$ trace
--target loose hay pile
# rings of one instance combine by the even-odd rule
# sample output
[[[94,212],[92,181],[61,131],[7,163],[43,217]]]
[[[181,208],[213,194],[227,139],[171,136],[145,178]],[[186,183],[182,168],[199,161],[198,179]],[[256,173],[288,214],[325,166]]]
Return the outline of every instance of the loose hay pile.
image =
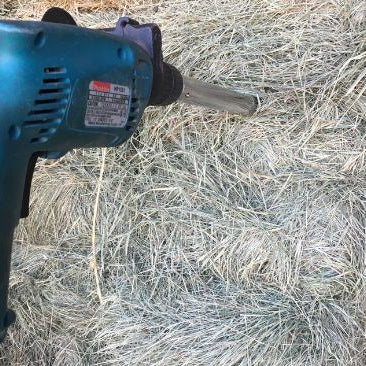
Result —
[[[123,11],[144,22],[157,22],[162,28],[167,59],[188,75],[240,90],[256,89],[266,94],[266,101],[255,116],[249,119],[224,113],[177,105],[147,111],[139,132],[130,142],[118,149],[77,151],[56,162],[42,162],[38,167],[33,188],[31,215],[17,230],[10,290],[10,305],[17,313],[18,319],[1,351],[1,365],[230,365],[234,366],[366,365],[365,317],[366,307],[365,281],[366,129],[365,125],[366,99],[366,6],[364,1],[231,0],[167,1],[62,1],[58,5],[66,5],[81,25],[98,27],[112,25]],[[3,1],[3,16],[38,19],[51,1]],[[95,271],[101,284],[98,298]],[[98,186],[100,190],[97,211],[95,206]],[[95,234],[96,256],[91,247]]]

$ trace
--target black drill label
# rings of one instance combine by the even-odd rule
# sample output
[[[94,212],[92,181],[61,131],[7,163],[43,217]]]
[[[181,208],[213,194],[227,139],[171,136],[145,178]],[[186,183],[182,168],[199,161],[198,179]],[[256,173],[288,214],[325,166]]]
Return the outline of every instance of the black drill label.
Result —
[[[130,91],[128,87],[100,81],[91,81],[89,85],[89,93],[85,118],[85,126],[104,127],[109,127],[122,128],[126,125],[128,117],[128,106],[130,95]]]

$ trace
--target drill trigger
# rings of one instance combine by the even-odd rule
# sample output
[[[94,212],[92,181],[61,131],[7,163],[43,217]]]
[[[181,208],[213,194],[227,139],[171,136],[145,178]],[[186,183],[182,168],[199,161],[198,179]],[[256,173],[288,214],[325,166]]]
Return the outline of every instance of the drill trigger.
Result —
[[[26,175],[24,188],[23,195],[22,205],[21,209],[20,218],[26,218],[29,214],[29,207],[30,197],[31,185],[35,168],[36,163],[39,156],[39,152],[35,152],[30,158],[28,164]]]

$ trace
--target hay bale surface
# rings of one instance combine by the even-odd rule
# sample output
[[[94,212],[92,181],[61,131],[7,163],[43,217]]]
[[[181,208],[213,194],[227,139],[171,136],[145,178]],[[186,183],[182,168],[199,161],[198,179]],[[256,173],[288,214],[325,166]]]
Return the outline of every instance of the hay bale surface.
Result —
[[[365,65],[366,7],[364,1],[231,0],[113,1],[41,1],[7,0],[0,3],[2,17],[38,19],[50,4],[68,8],[82,26],[111,26],[123,12],[143,22],[157,22],[162,28],[166,58],[186,75],[238,90],[257,89],[267,96],[257,115],[249,119],[227,113],[180,105],[147,110],[138,133],[119,149],[74,151],[57,162],[42,161],[37,167],[32,193],[31,216],[17,228],[10,288],[10,307],[16,311],[18,318],[0,352],[0,365],[128,365],[357,366],[365,365],[365,226],[366,190]]]

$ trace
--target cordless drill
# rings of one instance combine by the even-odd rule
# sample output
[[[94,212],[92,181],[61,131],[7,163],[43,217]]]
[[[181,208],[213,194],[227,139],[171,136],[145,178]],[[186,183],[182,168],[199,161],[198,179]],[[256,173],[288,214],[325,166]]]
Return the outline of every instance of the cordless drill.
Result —
[[[56,159],[76,148],[109,147],[121,145],[133,134],[146,107],[150,105],[160,106],[169,105],[180,98],[187,102],[209,106],[226,106],[229,110],[251,114],[256,110],[256,98],[224,90],[215,86],[208,88],[202,83],[183,78],[177,69],[163,60],[161,31],[156,24],[140,24],[127,17],[120,18],[114,28],[98,30],[78,27],[70,14],[60,8],[52,8],[46,12],[41,21],[0,21],[0,342],[5,337],[7,329],[15,320],[15,314],[7,308],[7,303],[13,234],[20,218],[28,217],[30,191],[33,172],[38,158]]]

